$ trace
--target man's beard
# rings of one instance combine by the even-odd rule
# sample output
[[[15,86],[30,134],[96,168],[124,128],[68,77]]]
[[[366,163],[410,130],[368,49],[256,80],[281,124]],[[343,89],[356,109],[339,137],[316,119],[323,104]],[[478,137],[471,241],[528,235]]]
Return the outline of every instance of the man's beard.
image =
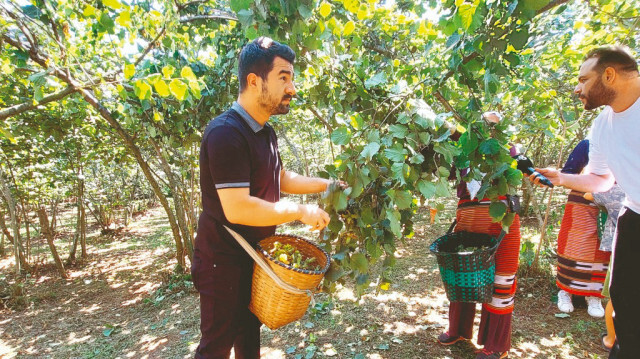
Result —
[[[580,95],[581,98],[585,99],[584,109],[591,110],[599,107],[605,105],[610,105],[615,98],[617,94],[614,90],[605,86],[601,80],[598,81],[591,90],[586,96]]]
[[[265,84],[263,84],[260,98],[258,99],[259,103],[270,115],[274,115],[287,114],[290,109],[289,103],[285,104],[281,101],[287,100],[291,100],[293,96],[285,95],[279,99],[272,95],[271,97]]]

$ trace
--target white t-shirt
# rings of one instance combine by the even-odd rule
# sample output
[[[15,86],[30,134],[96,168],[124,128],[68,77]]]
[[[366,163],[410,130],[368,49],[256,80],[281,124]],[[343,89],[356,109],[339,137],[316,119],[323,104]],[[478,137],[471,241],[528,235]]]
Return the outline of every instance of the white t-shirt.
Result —
[[[635,212],[640,214],[640,97],[634,104],[623,112],[615,113],[611,107],[607,106],[595,120],[592,126],[589,154],[589,172],[599,175],[612,173],[618,184],[627,195],[623,204]]]

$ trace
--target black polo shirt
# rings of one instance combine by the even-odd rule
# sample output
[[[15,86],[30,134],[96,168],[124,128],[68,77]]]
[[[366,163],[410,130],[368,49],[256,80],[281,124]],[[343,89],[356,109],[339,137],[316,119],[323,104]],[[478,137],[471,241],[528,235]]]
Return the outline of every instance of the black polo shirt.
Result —
[[[195,283],[197,278],[201,285],[206,284],[212,264],[225,262],[251,264],[251,259],[222,226],[226,225],[238,232],[250,243],[255,246],[258,241],[275,233],[275,226],[259,227],[230,224],[224,214],[217,191],[219,189],[248,187],[252,196],[271,202],[277,202],[280,198],[280,174],[282,167],[275,131],[268,123],[262,126],[257,122],[235,101],[230,109],[208,123],[203,136],[200,155],[200,179],[203,211],[200,215],[194,249],[194,261],[192,268]],[[250,215],[259,216],[259,212]]]

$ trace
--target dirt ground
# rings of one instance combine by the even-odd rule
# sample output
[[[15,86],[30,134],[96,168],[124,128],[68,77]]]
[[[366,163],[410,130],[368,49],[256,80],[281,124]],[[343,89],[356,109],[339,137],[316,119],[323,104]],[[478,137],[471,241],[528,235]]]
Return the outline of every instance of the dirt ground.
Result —
[[[89,235],[89,257],[87,262],[68,268],[70,280],[59,279],[52,264],[40,267],[36,275],[23,277],[24,296],[7,299],[6,293],[15,288],[16,279],[11,255],[0,259],[0,299],[0,330],[0,358],[192,358],[199,339],[199,298],[186,276],[173,274],[175,263],[172,253],[173,243],[162,209],[158,208],[139,218],[126,229],[108,237],[96,232]],[[263,327],[262,344],[263,358],[435,358],[475,358],[475,341],[448,347],[437,345],[436,336],[446,328],[448,302],[441,283],[435,258],[428,250],[428,245],[446,229],[447,220],[431,225],[423,218],[415,237],[400,245],[391,288],[377,295],[373,289],[358,300],[349,284],[339,287],[332,300],[325,294],[316,295],[316,303],[301,320],[274,331]],[[604,320],[589,317],[583,304],[567,317],[557,317],[553,273],[520,276],[513,326],[511,358],[607,358],[600,344],[600,333],[604,332]],[[59,234],[58,248],[65,256],[68,249],[68,238]],[[524,236],[532,235],[524,226]],[[43,244],[40,249],[44,253],[47,247]]]

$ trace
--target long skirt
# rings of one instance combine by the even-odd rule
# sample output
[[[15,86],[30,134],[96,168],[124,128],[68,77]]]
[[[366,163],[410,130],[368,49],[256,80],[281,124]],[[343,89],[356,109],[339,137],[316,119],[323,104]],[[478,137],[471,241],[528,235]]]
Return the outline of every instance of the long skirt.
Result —
[[[559,288],[575,295],[603,297],[601,293],[609,264],[611,252],[599,250],[600,243],[598,236],[598,220],[599,208],[592,202],[584,199],[581,192],[572,191],[566,204],[558,239],[558,258],[556,283]]]
[[[517,284],[516,277],[520,248],[520,221],[517,214],[508,233],[501,242],[496,255],[496,269],[492,302],[482,304],[482,308],[478,336],[478,343],[488,350],[503,352],[508,351],[511,346],[511,333],[512,315]],[[489,213],[489,201],[483,201],[460,199],[456,216],[457,222],[455,231],[465,231],[489,234],[493,236],[498,236],[502,228],[500,223],[493,223]],[[475,303],[450,303],[449,322],[449,335],[471,338],[473,322],[475,311]]]

